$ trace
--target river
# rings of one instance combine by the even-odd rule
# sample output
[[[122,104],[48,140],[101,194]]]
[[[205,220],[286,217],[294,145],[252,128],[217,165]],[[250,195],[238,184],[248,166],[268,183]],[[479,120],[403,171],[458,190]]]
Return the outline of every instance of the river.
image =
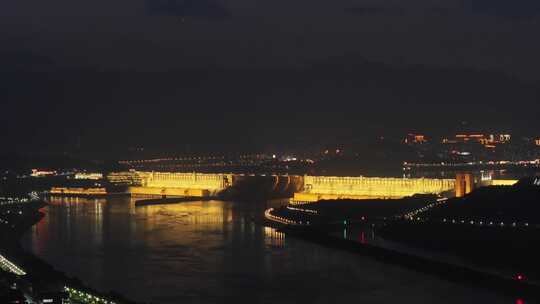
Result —
[[[88,285],[101,291],[114,290],[133,300],[167,304],[172,303],[424,303],[516,303],[516,299],[503,297],[490,291],[465,286],[399,266],[382,263],[367,257],[322,247],[302,240],[291,238],[262,225],[262,216],[269,203],[249,203],[214,201],[136,207],[131,199],[122,197],[103,199],[61,198],[50,199],[48,207],[44,208],[45,218],[22,238],[22,246],[62,271],[79,278]]]

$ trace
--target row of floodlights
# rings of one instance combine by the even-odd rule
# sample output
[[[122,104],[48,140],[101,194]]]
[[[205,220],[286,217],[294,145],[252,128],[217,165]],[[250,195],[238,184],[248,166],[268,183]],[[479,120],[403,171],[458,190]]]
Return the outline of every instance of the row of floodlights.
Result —
[[[520,223],[516,222],[506,223],[504,221],[498,222],[494,221],[478,220],[465,220],[447,219],[445,218],[441,220],[443,223],[460,224],[466,224],[482,226],[486,225],[487,226],[499,226],[503,227],[505,226],[517,227],[519,226],[528,227],[531,225],[527,222],[524,222]],[[415,218],[408,218],[409,220],[414,221],[429,221],[432,219],[426,218],[417,217]]]
[[[513,227],[522,226],[528,227],[530,223],[526,222],[520,224],[516,222],[508,223],[503,222],[503,221],[499,222],[480,220],[475,221],[473,220],[463,220],[447,219],[445,218],[441,221],[445,223],[460,224],[465,224],[478,225],[482,226],[484,225],[493,226],[497,225],[499,226],[503,226],[508,225]]]
[[[308,209],[298,208],[289,206],[285,207],[289,210],[297,211],[302,212],[316,214],[318,214],[318,211],[316,210]]]
[[[293,205],[305,205],[310,204],[315,202],[302,201],[292,200],[289,202]]]
[[[0,255],[0,268],[11,272],[17,275],[22,276],[26,275],[26,272],[16,265],[4,257],[5,256]]]
[[[115,304],[115,302],[110,301],[103,298],[98,297],[82,291],[72,288],[66,286],[64,289],[70,296],[70,298],[75,297],[77,297],[78,302],[79,301],[85,301],[82,303],[103,304]]]
[[[265,210],[265,217],[269,220],[278,222],[283,224],[294,225],[308,225],[311,223],[308,221],[304,223],[303,221],[297,221],[299,222],[290,219],[274,215],[271,213],[275,210],[272,208]]]
[[[412,219],[417,215],[425,212],[432,208],[443,204],[446,203],[447,199],[445,198],[440,198],[442,199],[438,199],[437,202],[432,203],[427,205],[426,206],[416,210],[410,212],[403,215],[403,217],[410,219]]]

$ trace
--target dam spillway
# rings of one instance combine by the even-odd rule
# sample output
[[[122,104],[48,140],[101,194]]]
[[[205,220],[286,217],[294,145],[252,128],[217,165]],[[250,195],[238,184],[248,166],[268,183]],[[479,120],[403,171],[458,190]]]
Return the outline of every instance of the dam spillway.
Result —
[[[303,190],[294,194],[293,201],[304,202],[312,202],[320,200],[337,199],[361,199],[384,198],[401,198],[418,194],[438,194],[450,191],[454,191],[456,184],[456,179],[404,178],[357,177],[317,176],[304,176],[303,181]]]
[[[203,197],[217,196],[222,191],[233,185],[233,174],[207,174],[197,173],[161,172],[129,171],[125,172],[113,173],[108,176],[109,181],[114,184],[118,184],[127,186],[127,192],[133,196],[154,196],[171,197],[180,196]]]
[[[355,199],[378,198],[401,198],[418,194],[438,194],[456,190],[456,179],[402,178],[372,177],[358,177],[278,175],[259,176],[238,174],[214,174],[162,172],[128,171],[109,175],[109,181],[116,183],[125,183],[128,187],[128,193],[134,196],[160,196],[164,197],[185,196],[202,197],[217,196],[226,191],[233,189],[241,192],[257,186],[270,197],[272,193],[284,196],[293,197],[293,201],[311,202],[326,199]]]

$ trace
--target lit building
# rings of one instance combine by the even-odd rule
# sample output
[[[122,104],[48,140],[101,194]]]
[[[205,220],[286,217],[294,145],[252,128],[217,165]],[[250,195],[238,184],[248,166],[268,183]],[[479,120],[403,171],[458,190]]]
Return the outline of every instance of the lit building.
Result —
[[[455,136],[456,141],[459,142],[478,142],[482,143],[483,141],[487,140],[485,135],[481,134],[472,134],[468,135],[464,134],[459,134]]]
[[[427,140],[426,136],[421,134],[416,134],[410,133],[405,137],[404,142],[406,144],[421,144],[427,142]]]
[[[540,139],[536,139],[535,142],[536,145],[539,146],[540,146]]]
[[[140,176],[137,171],[136,171],[132,169],[131,170],[124,172],[118,172],[110,173],[107,177],[107,178],[111,184],[118,186],[139,186],[142,184],[142,180]]]
[[[510,141],[511,139],[511,135],[507,134],[498,134],[494,135],[492,134],[489,136],[491,143],[506,143]]]
[[[53,176],[57,175],[57,171],[50,170],[46,170],[32,169],[31,177],[40,177]]]
[[[76,173],[74,177],[75,179],[94,180],[98,180],[103,179],[103,174],[101,173]]]
[[[512,136],[508,134],[491,134],[487,135],[481,134],[458,134],[453,138],[445,138],[441,141],[446,144],[467,143],[479,143],[483,145],[488,148],[493,148],[497,144],[504,144],[510,142]]]

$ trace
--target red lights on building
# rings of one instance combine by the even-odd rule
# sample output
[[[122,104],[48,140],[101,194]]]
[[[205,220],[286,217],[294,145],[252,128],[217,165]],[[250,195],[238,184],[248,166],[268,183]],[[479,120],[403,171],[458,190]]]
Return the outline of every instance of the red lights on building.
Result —
[[[419,144],[426,143],[427,141],[426,135],[418,134],[408,133],[404,140],[405,145],[406,144]]]

